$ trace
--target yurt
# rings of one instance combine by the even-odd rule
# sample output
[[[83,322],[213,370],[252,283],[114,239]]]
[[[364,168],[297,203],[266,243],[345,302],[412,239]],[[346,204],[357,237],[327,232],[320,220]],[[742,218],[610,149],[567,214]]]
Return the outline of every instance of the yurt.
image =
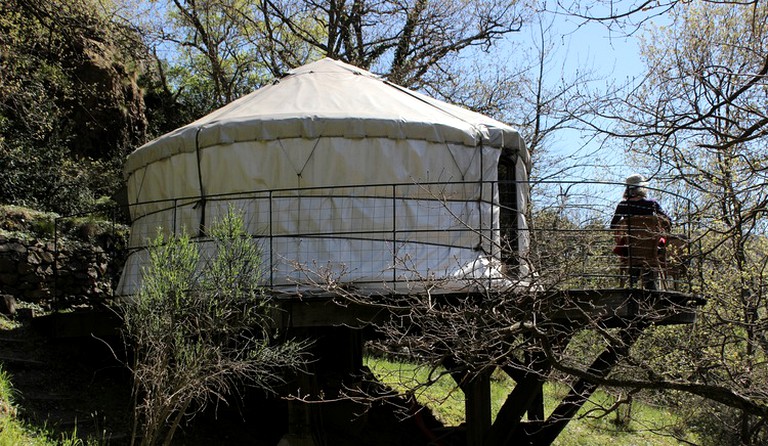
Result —
[[[509,287],[526,280],[529,272],[519,260],[527,248],[525,210],[528,193],[527,180],[530,158],[518,131],[496,120],[398,86],[365,70],[328,58],[303,66],[200,119],[141,146],[128,156],[125,168],[131,221],[130,252],[116,294],[129,296],[138,292],[148,260],[147,243],[161,231],[167,235],[183,231],[196,237],[202,250],[211,249],[204,230],[232,207],[243,213],[252,240],[261,248],[265,286],[279,292],[310,291],[328,278],[351,289],[374,293],[400,293],[429,288],[431,292],[455,292],[480,286]]]

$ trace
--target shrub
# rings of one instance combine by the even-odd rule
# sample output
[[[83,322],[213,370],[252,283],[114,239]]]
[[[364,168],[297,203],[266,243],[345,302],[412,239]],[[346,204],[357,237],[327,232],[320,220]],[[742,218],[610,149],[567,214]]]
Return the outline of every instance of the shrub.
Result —
[[[141,434],[141,444],[169,443],[182,419],[199,411],[210,401],[231,396],[237,385],[252,385],[270,392],[285,373],[300,369],[304,366],[303,345],[294,341],[274,342],[276,334],[270,315],[274,309],[270,298],[260,287],[262,266],[259,248],[245,230],[242,215],[230,211],[224,218],[209,229],[205,243],[197,243],[185,234],[167,239],[157,236],[149,248],[150,263],[144,272],[142,286],[138,295],[123,305],[126,335],[134,352],[133,370],[135,399],[134,440]]]

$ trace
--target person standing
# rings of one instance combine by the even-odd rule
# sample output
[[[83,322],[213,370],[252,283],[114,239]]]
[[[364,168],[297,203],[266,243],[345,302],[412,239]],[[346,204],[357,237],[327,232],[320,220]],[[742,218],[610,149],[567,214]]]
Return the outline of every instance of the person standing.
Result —
[[[667,232],[671,227],[671,219],[663,210],[660,204],[655,200],[649,199],[647,190],[648,182],[642,174],[632,174],[624,180],[626,186],[622,201],[619,202],[617,206],[610,224],[611,229],[616,229],[622,220],[634,215],[655,215],[662,221],[662,225]]]
[[[640,279],[646,289],[656,289],[656,272],[653,268],[658,269],[661,262],[659,256],[664,247],[665,240],[663,236],[671,230],[671,220],[657,201],[648,198],[648,180],[641,174],[632,174],[626,178],[623,199],[618,203],[609,227],[616,232],[616,246],[612,252],[620,256],[622,270],[628,270],[631,286]],[[642,236],[633,236],[634,241],[630,242],[628,232],[643,232]],[[645,245],[654,244],[650,246],[632,247],[640,239]],[[654,216],[656,219],[643,219],[647,216]]]

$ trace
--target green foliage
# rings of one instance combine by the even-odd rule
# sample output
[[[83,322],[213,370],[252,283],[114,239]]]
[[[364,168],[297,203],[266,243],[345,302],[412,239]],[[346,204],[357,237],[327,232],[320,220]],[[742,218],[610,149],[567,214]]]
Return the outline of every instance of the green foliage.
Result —
[[[589,401],[554,444],[560,446],[583,446],[652,445],[657,446],[686,444],[677,440],[675,436],[690,441],[697,440],[679,426],[686,420],[677,415],[642,401],[633,400],[630,421],[626,426],[616,425],[614,415],[616,396],[600,390]],[[413,392],[419,402],[432,410],[437,418],[447,425],[460,425],[464,420],[464,395],[457,387],[455,381],[441,369],[435,370],[417,364],[397,362],[370,356],[364,360],[376,377],[399,392]],[[493,374],[491,382],[492,413],[494,417],[514,386],[514,382],[505,373]],[[549,413],[567,392],[569,387],[556,383],[547,383],[545,387],[545,413]]]
[[[617,258],[611,251],[613,244],[613,234],[599,214],[595,212],[588,213],[582,209],[576,209],[584,215],[567,215],[556,209],[546,209],[533,212],[531,226],[531,261],[543,286],[565,289],[595,289],[616,287],[618,263]]]
[[[209,109],[207,104],[194,100],[187,95],[179,95],[169,91],[168,86],[163,84],[163,80],[158,73],[148,72],[139,77],[138,83],[144,92],[145,113],[148,123],[147,137],[157,137],[189,123],[204,115]],[[165,62],[158,61],[157,63],[163,71],[168,69]]]
[[[9,168],[0,170],[0,202],[20,205],[63,214],[70,214],[87,210],[95,204],[100,195],[113,193],[117,190],[120,176],[118,166],[115,162],[84,159],[75,161],[70,158],[71,154],[65,147],[41,147],[38,143],[9,146],[0,141],[0,164]]]
[[[173,51],[167,52],[169,58],[159,62],[165,91],[173,90],[180,93],[174,102],[183,109],[190,111],[198,117],[230,102],[264,84],[269,77],[264,65],[259,42],[260,34],[258,18],[262,12],[254,14],[253,5],[241,0],[225,0],[211,1],[205,0],[198,2],[168,2],[163,8],[164,20],[155,31],[164,42],[175,47]]]
[[[4,369],[0,368],[0,417],[11,416],[15,415],[15,409],[13,405],[14,393],[10,383],[10,379],[7,373]]]
[[[259,248],[245,230],[242,215],[231,211],[207,230],[207,240],[192,240],[186,233],[166,239],[159,234],[149,247],[149,265],[145,271],[140,293],[123,305],[126,335],[134,352],[134,388],[137,399],[135,425],[140,431],[142,444],[154,444],[164,439],[169,441],[184,417],[202,409],[208,401],[230,398],[238,385],[251,385],[268,391],[282,381],[282,374],[303,368],[303,345],[292,341],[279,341],[271,319],[273,308],[270,299],[260,288],[261,260]]]
[[[0,147],[0,202],[23,205],[64,213],[83,211],[102,195],[112,195],[121,183],[119,172],[124,154],[143,138],[144,120],[133,76],[126,54],[138,45],[122,40],[131,33],[115,26],[106,19],[103,4],[88,0],[26,1],[11,0],[0,3],[0,71]]]
[[[62,218],[54,213],[37,211],[33,209],[11,205],[0,205],[0,233],[24,239],[35,238],[46,240],[51,240],[56,236],[59,240],[82,241],[97,244],[103,248],[109,248],[116,256],[119,250],[124,249],[127,243],[129,230],[127,226],[115,222],[110,210],[115,209],[110,207],[102,214],[96,213],[83,216]]]
[[[19,324],[15,321],[10,319],[6,316],[0,316],[0,330],[13,329]]]
[[[56,214],[36,211],[31,209],[18,206],[6,205],[0,205],[0,232],[5,233],[11,233],[20,235],[27,234],[43,238],[53,236],[53,228]]]

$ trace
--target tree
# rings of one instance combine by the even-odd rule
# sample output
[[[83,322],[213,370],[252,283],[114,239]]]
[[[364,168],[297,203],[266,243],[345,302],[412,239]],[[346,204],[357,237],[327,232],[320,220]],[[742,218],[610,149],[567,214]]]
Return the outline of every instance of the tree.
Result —
[[[301,370],[304,364],[303,343],[280,339],[271,320],[273,306],[261,287],[262,267],[259,248],[245,230],[242,216],[230,210],[225,216],[206,231],[207,240],[193,240],[185,234],[168,238],[158,235],[149,248],[150,263],[144,274],[143,286],[136,297],[122,304],[126,340],[133,355],[133,366],[135,409],[133,442],[140,440],[141,445],[169,444],[182,420],[200,411],[211,401],[225,400],[236,394],[235,386],[245,384],[270,392],[287,374]]]
[[[475,2],[431,2],[424,0],[409,2],[400,1],[366,2],[362,0],[344,1],[309,1],[291,2],[264,0],[265,21],[274,22],[290,30],[300,39],[325,56],[339,59],[360,67],[382,73],[392,82],[411,88],[419,89],[457,74],[451,64],[463,50],[474,47],[491,48],[495,41],[520,28],[522,17],[515,3],[490,0]]]
[[[610,123],[593,129],[624,147],[637,163],[646,165],[660,183],[673,185],[699,205],[694,217],[702,223],[700,238],[706,249],[702,258],[710,300],[692,337],[678,345],[682,359],[674,360],[677,370],[664,372],[680,374],[693,382],[701,382],[742,395],[745,403],[763,405],[768,398],[764,390],[768,373],[765,367],[766,349],[763,332],[766,325],[766,257],[762,249],[766,239],[766,207],[768,203],[765,144],[768,139],[768,127],[766,75],[768,71],[768,9],[762,2],[737,3],[716,1],[684,2],[671,1],[661,5],[666,24],[649,29],[641,51],[648,68],[647,75],[626,88],[600,100],[594,98],[596,122]],[[711,416],[721,409],[710,411],[711,421],[706,423],[710,434],[716,425],[723,439],[745,445],[765,443],[767,434],[765,415],[736,405],[725,420]],[[646,22],[648,12],[637,8],[651,3],[616,2],[625,10],[614,9],[607,15],[590,15],[582,8],[582,18],[632,26]]]
[[[575,5],[629,5],[603,16],[590,16],[594,10],[571,10],[585,20],[598,19],[613,25],[627,25],[626,33],[658,14],[675,14],[675,33],[688,36],[699,30],[709,33],[694,40],[662,37],[657,42],[664,50],[647,52],[656,69],[631,89],[572,106],[581,93],[567,85],[549,92],[545,86],[546,50],[539,53],[535,75],[487,68],[490,64],[468,65],[467,60],[488,52],[500,38],[518,29],[524,10],[503,2],[316,2],[198,2],[177,0],[167,4],[172,26],[155,35],[177,50],[178,59],[168,58],[158,64],[163,92],[194,104],[201,113],[263,81],[309,59],[328,55],[378,72],[394,82],[526,125],[533,148],[545,147],[547,135],[579,117],[588,126],[612,121],[616,126],[597,130],[625,142],[633,153],[653,156],[655,171],[691,188],[682,191],[703,204],[696,215],[710,231],[698,234],[718,272],[729,273],[710,278],[710,289],[721,289],[724,297],[702,314],[707,326],[696,338],[675,337],[677,350],[661,349],[650,358],[628,349],[639,335],[634,330],[626,340],[592,320],[590,325],[613,358],[625,358],[631,366],[614,375],[595,369],[575,352],[556,345],[535,326],[521,322],[549,306],[552,312],[578,310],[576,302],[541,303],[533,292],[508,300],[493,295],[480,304],[475,296],[449,305],[435,305],[432,296],[411,296],[393,305],[407,313],[410,324],[381,327],[431,364],[443,363],[448,352],[461,359],[448,372],[473,378],[498,365],[534,384],[548,375],[543,371],[553,369],[581,378],[590,385],[604,383],[644,389],[682,390],[743,412],[742,433],[758,438],[765,414],[764,394],[746,390],[761,379],[761,330],[764,315],[761,241],[763,220],[765,163],[753,146],[764,138],[764,68],[721,57],[729,51],[748,62],[764,53],[759,3],[733,7],[727,20],[741,20],[738,30],[756,44],[747,46],[725,34],[735,28],[727,21],[717,28],[693,25],[714,21],[694,13],[697,9],[716,8],[718,1],[686,6],[684,2],[580,2]],[[511,91],[525,86],[531,113],[512,114],[509,109],[517,98]],[[542,253],[552,259],[562,252],[574,257],[588,252],[587,248]],[[558,224],[580,230],[572,221],[552,219]],[[562,284],[557,267],[550,283]],[[685,364],[690,368],[668,369],[664,364]],[[714,356],[714,345],[729,346]],[[732,361],[744,352],[749,361]],[[686,28],[684,12],[692,15]],[[752,16],[737,8],[752,8]],[[635,23],[622,19],[640,17]],[[203,80],[195,74],[210,73]]]
[[[0,82],[0,161],[4,167],[0,173],[0,200],[8,203],[23,204],[61,212],[81,211],[99,197],[112,195],[118,186],[118,171],[123,156],[136,144],[143,141],[146,125],[141,94],[134,80],[136,73],[137,35],[110,22],[107,11],[99,3],[88,0],[64,1],[11,0],[0,4],[0,47],[3,54],[0,65],[3,75]]]
[[[200,1],[174,0],[167,5],[170,22],[158,30],[160,42],[169,42],[176,45],[177,53],[172,57],[177,61],[174,65],[175,75],[181,80],[179,87],[190,90],[188,94],[200,95],[200,102],[207,105],[208,111],[225,105],[264,83],[264,70],[259,64],[258,48],[251,45],[249,38],[258,32],[250,23],[239,19],[239,14],[244,10],[249,10],[249,2],[238,0],[216,1],[208,0]]]
[[[166,0],[160,8],[147,9],[165,16],[163,24],[126,16],[128,23],[140,23],[149,46],[157,49],[156,54],[163,63],[165,81],[169,91],[185,90],[180,99],[187,95],[197,95],[202,114],[226,103],[295,67],[322,57],[331,57],[381,74],[399,85],[432,93],[440,91],[440,86],[463,81],[466,62],[479,57],[490,61],[489,52],[509,34],[519,30],[527,10],[515,3],[492,0],[477,2],[450,1],[442,2],[388,0],[383,2],[349,1],[246,1],[242,0],[210,1]],[[138,2],[144,8],[152,7],[151,2]]]

